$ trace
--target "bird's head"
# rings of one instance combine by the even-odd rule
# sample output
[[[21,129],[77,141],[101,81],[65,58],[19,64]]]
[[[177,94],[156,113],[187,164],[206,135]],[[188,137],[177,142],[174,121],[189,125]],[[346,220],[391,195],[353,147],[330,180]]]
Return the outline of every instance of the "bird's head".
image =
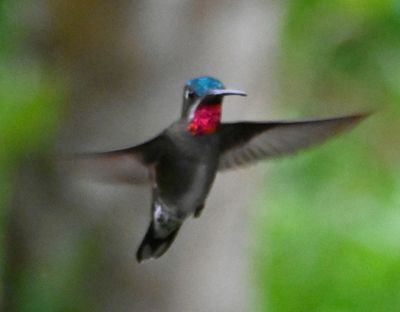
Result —
[[[246,96],[246,93],[242,91],[230,89],[226,89],[220,81],[212,77],[204,76],[187,81],[184,88],[182,113],[181,117],[188,123],[187,129],[194,135],[201,135],[210,134],[216,131],[217,127],[221,120],[222,104],[223,97],[227,95],[235,95]]]

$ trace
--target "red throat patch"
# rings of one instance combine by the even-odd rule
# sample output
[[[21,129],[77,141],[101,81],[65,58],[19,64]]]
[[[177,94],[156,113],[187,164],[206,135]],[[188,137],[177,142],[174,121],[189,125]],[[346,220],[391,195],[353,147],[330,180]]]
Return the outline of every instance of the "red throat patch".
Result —
[[[215,132],[220,122],[221,118],[221,103],[216,103],[218,104],[213,104],[201,105],[196,109],[194,117],[189,124],[187,129],[194,135],[200,135],[211,134]]]

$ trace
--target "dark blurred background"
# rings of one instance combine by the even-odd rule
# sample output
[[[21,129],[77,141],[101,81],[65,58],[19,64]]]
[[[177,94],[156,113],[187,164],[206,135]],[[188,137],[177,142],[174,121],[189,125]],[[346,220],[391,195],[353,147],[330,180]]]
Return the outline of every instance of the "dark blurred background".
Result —
[[[255,0],[243,1],[157,0],[117,1],[95,0],[0,0],[0,262],[1,270],[0,301],[3,311],[324,311],[400,311],[400,49],[400,3],[396,0],[297,0],[289,1]],[[135,252],[147,226],[150,204],[148,187],[108,185],[80,179],[77,172],[59,170],[55,155],[78,152],[108,150],[137,144],[157,134],[179,116],[182,88],[185,80],[205,74],[217,77],[229,87],[247,90],[247,99],[228,98],[224,107],[224,120],[254,120],[323,117],[372,110],[376,112],[353,131],[312,150],[299,155],[218,176],[201,219],[188,221],[169,252],[159,260],[136,264]]]

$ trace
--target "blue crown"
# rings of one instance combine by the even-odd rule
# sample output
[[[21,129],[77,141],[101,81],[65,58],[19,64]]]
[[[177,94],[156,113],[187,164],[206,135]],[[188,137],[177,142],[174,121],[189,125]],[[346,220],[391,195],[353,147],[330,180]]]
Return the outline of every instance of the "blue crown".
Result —
[[[204,77],[200,77],[193,79],[187,81],[186,84],[188,86],[195,92],[197,96],[203,96],[208,90],[213,89],[225,89],[225,88],[221,81],[209,76],[202,76]]]

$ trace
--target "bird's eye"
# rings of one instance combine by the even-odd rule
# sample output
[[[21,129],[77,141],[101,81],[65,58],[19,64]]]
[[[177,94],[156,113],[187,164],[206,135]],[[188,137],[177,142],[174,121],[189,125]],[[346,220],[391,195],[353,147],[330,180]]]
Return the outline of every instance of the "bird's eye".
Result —
[[[191,100],[195,98],[196,95],[194,91],[190,89],[186,89],[185,94],[185,98],[187,99],[191,99]]]

